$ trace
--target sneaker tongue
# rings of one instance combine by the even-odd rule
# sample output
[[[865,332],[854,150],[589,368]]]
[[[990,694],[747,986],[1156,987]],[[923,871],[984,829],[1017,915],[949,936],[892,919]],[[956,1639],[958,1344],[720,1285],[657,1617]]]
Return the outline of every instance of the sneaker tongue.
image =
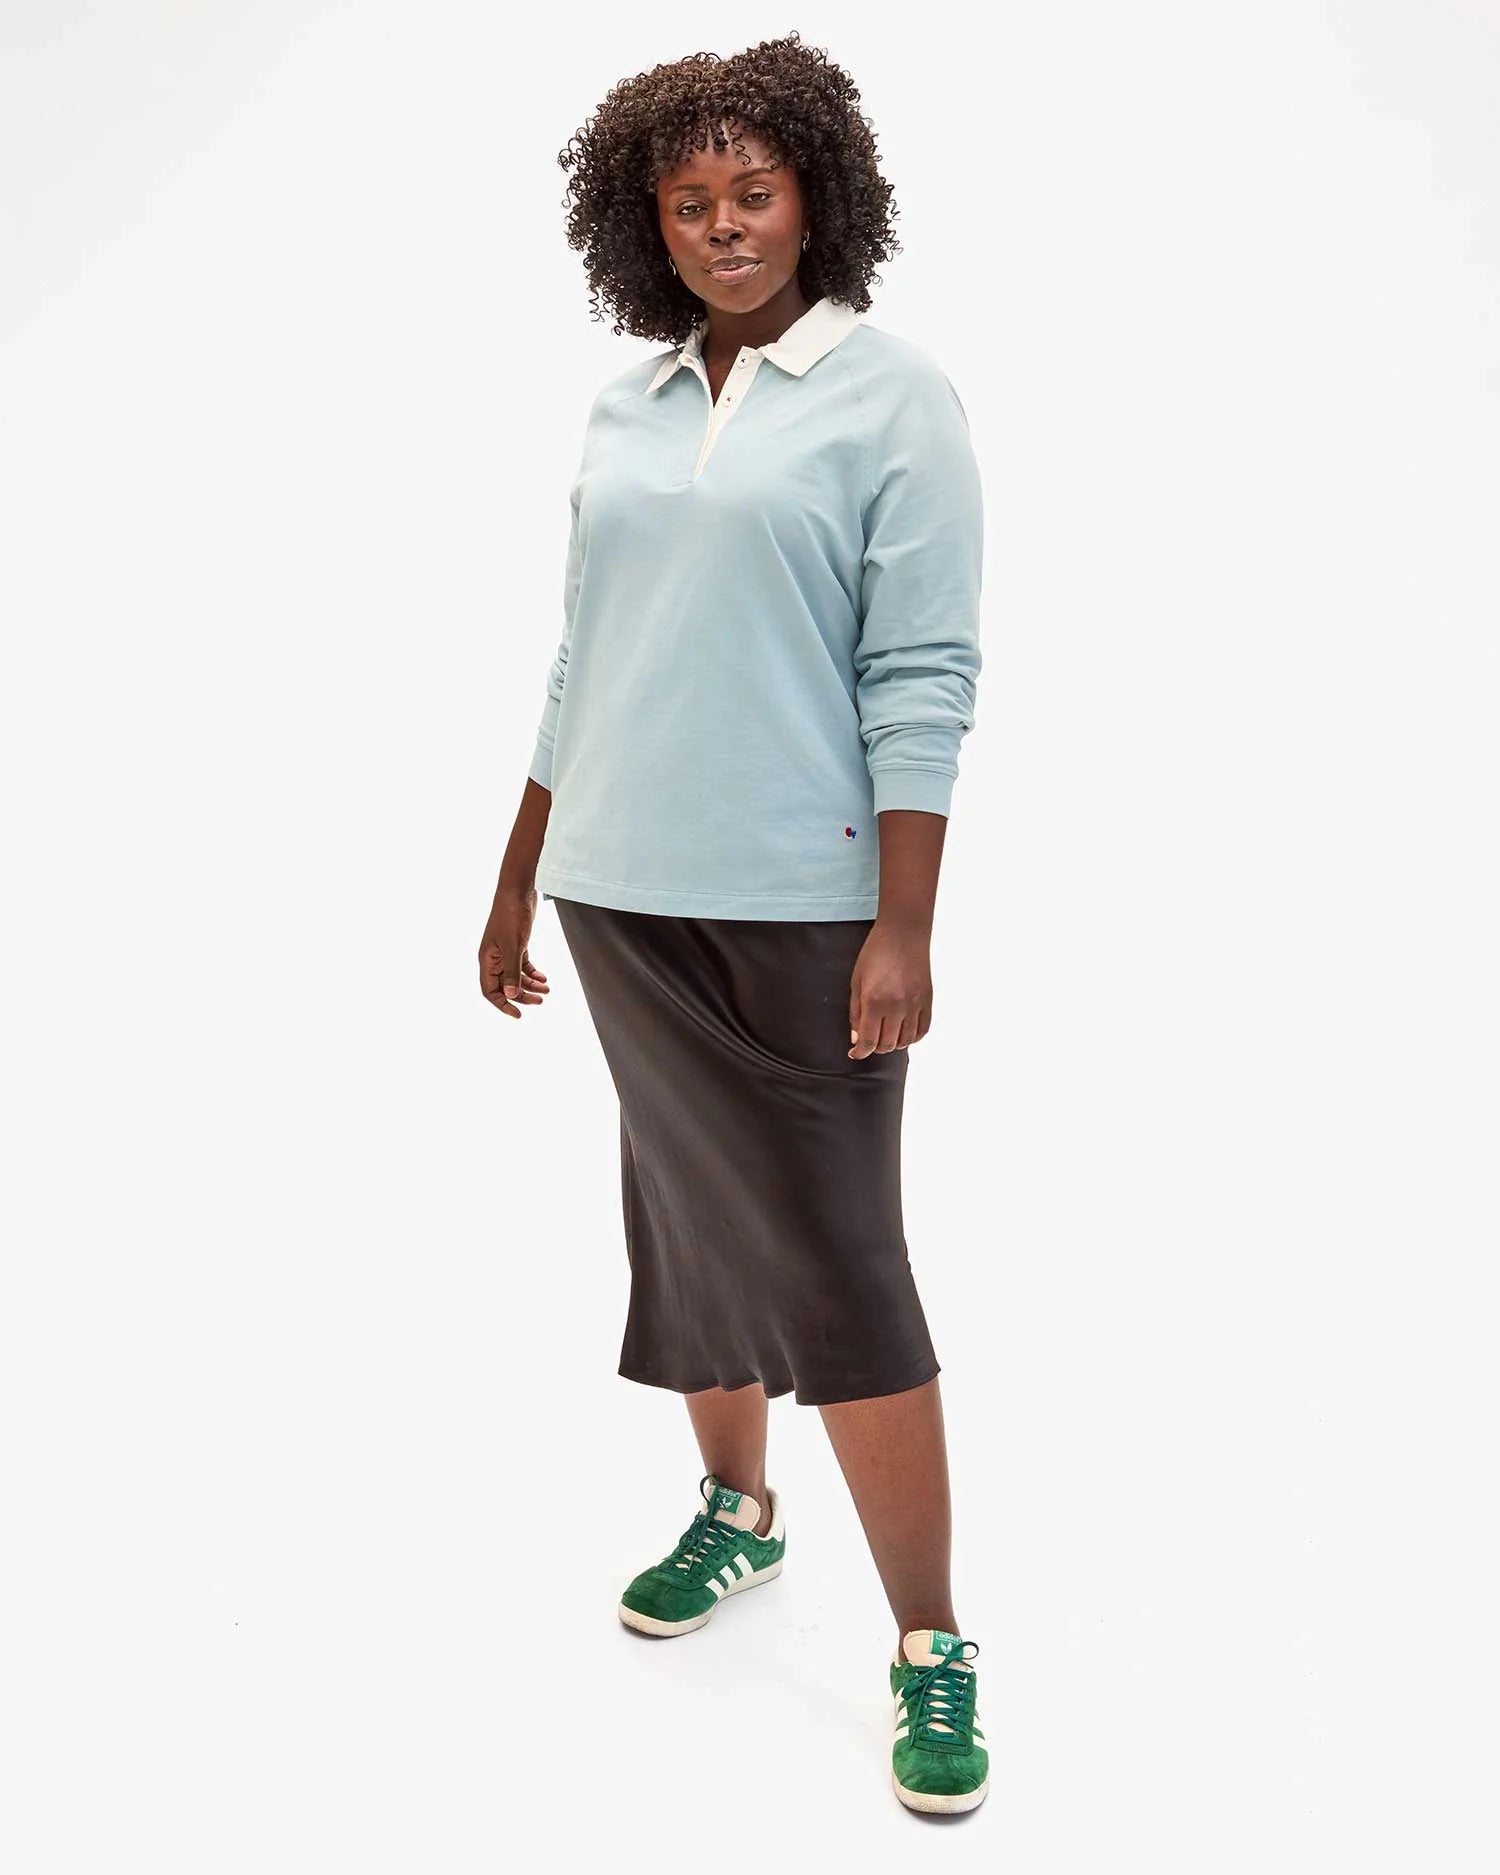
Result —
[[[939,1630],[917,1630],[904,1635],[902,1643],[903,1656],[911,1664],[922,1667],[933,1666],[945,1660],[970,1672],[974,1671],[972,1664],[961,1657],[962,1640],[953,1634]],[[951,1712],[951,1706],[934,1699],[927,1721],[929,1731],[940,1733],[951,1733],[953,1728],[942,1716],[945,1710]]]
[[[902,1644],[903,1655],[910,1664],[921,1666],[931,1666],[944,1659],[952,1659],[955,1664],[968,1664],[961,1661],[962,1642],[959,1637],[941,1630],[916,1630],[905,1635]]]
[[[761,1507],[754,1498],[716,1482],[714,1491],[707,1501],[712,1520],[725,1523],[738,1530],[751,1530],[761,1515]]]

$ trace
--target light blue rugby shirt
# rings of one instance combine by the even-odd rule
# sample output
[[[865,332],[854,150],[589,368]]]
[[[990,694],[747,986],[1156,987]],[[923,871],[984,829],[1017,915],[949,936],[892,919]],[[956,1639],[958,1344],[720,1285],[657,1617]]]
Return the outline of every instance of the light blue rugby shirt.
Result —
[[[562,639],[551,667],[529,775],[554,795],[535,879],[542,895],[637,911],[722,918],[827,920],[875,917],[879,906],[878,812],[894,808],[949,814],[960,740],[974,726],[983,540],[981,482],[962,405],[946,374],[919,345],[871,326],[848,305],[823,297],[771,344],[742,348],[714,404],[701,354],[706,318],[677,350],[639,362],[606,384],[593,401],[573,491]]]

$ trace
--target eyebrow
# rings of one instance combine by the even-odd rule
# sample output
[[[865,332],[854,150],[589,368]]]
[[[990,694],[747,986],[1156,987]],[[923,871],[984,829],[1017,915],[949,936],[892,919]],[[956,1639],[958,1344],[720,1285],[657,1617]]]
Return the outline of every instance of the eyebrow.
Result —
[[[754,176],[776,174],[776,169],[771,166],[757,166],[742,171],[738,179],[742,181]],[[677,185],[667,192],[669,196],[684,192],[707,189],[708,184],[701,182],[694,182]]]

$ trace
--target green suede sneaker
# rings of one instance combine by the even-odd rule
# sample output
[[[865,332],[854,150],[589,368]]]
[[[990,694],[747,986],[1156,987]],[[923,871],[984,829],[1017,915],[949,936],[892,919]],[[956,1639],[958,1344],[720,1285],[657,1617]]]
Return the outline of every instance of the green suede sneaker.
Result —
[[[964,1650],[978,1645],[941,1630],[917,1630],[904,1635],[900,1652],[890,1663],[890,1686],[895,1699],[895,1733],[892,1757],[893,1786],[900,1801],[913,1810],[934,1813],[961,1812],[977,1807],[987,1796],[989,1760],[983,1732],[976,1709],[977,1672]]]
[[[780,1575],[786,1542],[779,1493],[768,1487],[771,1522],[765,1538],[752,1533],[763,1511],[756,1499],[723,1486],[712,1474],[706,1474],[698,1487],[705,1503],[670,1554],[634,1578],[625,1590],[618,1611],[623,1622],[637,1631],[658,1636],[676,1636],[706,1625],[722,1599]]]

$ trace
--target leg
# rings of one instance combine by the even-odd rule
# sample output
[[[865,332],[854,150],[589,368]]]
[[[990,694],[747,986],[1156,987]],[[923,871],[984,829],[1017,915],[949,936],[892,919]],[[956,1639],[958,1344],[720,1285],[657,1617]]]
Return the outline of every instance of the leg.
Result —
[[[951,1511],[945,1439],[938,1378],[901,1393],[820,1407],[823,1420],[855,1505],[897,1624],[898,1638],[913,1629],[934,1628],[959,1634],[953,1608],[950,1577]]]
[[[768,1414],[768,1398],[759,1383],[729,1391],[714,1388],[684,1395],[705,1468],[732,1489],[746,1493],[760,1505],[762,1514],[755,1527],[755,1535],[764,1536],[770,1528],[771,1516],[765,1478]]]

